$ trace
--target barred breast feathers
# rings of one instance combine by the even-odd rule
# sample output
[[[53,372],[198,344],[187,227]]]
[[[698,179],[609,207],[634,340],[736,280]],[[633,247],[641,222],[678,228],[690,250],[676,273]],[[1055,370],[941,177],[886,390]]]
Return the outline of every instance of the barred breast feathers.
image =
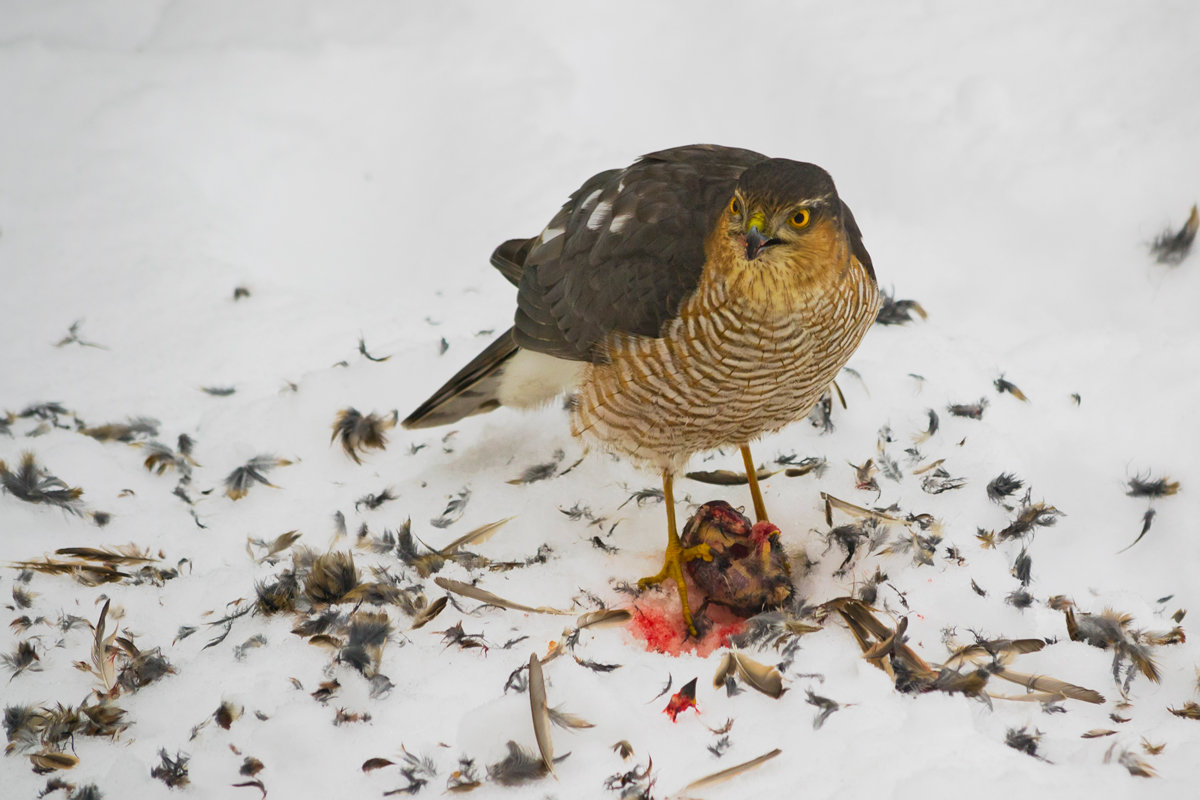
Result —
[[[848,252],[843,240],[824,243],[842,252],[824,262],[846,267],[809,272],[793,269],[744,269],[712,259],[699,287],[657,339],[615,333],[606,343],[608,362],[591,365],[585,370],[572,419],[572,431],[611,450],[665,468],[678,468],[694,452],[748,442],[804,416],[849,358],[876,315],[879,304],[878,290],[864,266]]]

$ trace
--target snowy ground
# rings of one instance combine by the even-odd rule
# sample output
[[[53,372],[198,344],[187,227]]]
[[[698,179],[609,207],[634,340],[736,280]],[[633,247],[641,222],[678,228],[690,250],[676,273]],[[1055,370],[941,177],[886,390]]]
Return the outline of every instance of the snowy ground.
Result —
[[[52,401],[66,412],[0,425],[0,459],[15,470],[25,450],[111,519],[107,525],[0,493],[0,553],[5,563],[39,560],[61,548],[136,546],[177,577],[86,586],[72,577],[4,568],[3,703],[11,732],[20,709],[91,704],[102,679],[73,665],[91,661],[95,625],[108,598],[107,629],[166,659],[174,671],[113,699],[129,725],[114,738],[77,734],[56,744],[80,759],[72,770],[38,776],[29,767],[42,742],[18,740],[0,763],[4,797],[36,797],[54,779],[113,798],[167,796],[160,752],[186,760],[193,797],[256,796],[255,780],[274,797],[377,796],[407,786],[405,752],[430,762],[422,797],[468,781],[459,761],[474,759],[478,797],[620,797],[605,780],[651,763],[649,797],[666,798],[700,777],[781,747],[778,759],[692,796],[937,797],[968,787],[975,796],[1191,796],[1200,723],[1169,713],[1198,698],[1195,642],[1150,646],[1161,681],[1134,675],[1123,697],[1111,652],[1069,639],[1057,596],[1084,613],[1131,614],[1130,628],[1164,634],[1200,603],[1197,469],[1200,261],[1195,253],[1175,269],[1154,262],[1147,245],[1200,199],[1200,106],[1188,97],[1200,64],[1200,7],[1189,3],[894,3],[462,4],[8,0],[0,16],[0,418]],[[828,459],[824,474],[769,479],[765,498],[792,554],[815,562],[798,589],[812,605],[859,592],[882,569],[876,609],[890,626],[906,616],[909,646],[935,664],[975,637],[1045,638],[1046,647],[1009,665],[1099,691],[1107,701],[1038,703],[898,692],[834,615],[786,655],[783,698],[711,688],[718,656],[653,654],[626,628],[582,631],[574,656],[620,668],[602,673],[562,656],[544,666],[550,700],[595,726],[554,735],[557,774],[512,789],[487,777],[510,741],[534,749],[527,694],[505,682],[594,603],[629,605],[618,584],[657,569],[663,536],[662,505],[624,501],[657,479],[599,455],[553,479],[511,485],[530,466],[580,457],[561,412],[493,413],[443,431],[399,432],[357,464],[329,439],[339,409],[405,414],[511,319],[513,291],[486,263],[499,240],[536,233],[584,177],[653,150],[703,140],[825,165],[861,223],[882,284],[928,310],[928,320],[873,329],[840,382],[848,403],[825,434],[802,422],[755,448],[764,466],[789,453]],[[530,614],[460,600],[418,631],[400,604],[384,605],[391,629],[373,683],[327,648],[291,633],[297,617],[252,612],[220,625],[293,563],[251,544],[291,531],[312,551],[351,551],[366,582],[395,578],[408,597],[442,598],[434,577],[470,581],[519,604],[573,609],[573,616]],[[850,560],[828,534],[820,491],[852,503],[937,517],[942,538],[928,565],[884,546]],[[495,562],[541,560],[502,572],[454,563],[425,578],[394,555],[354,546],[403,526],[434,547],[507,516],[514,518],[473,551]],[[134,417],[157,419],[156,441],[196,440],[188,503],[173,493],[181,473],[146,471],[147,450],[76,431]],[[982,549],[977,531],[1000,532],[1019,515],[1023,494],[1064,513],[1054,524]],[[289,460],[237,502],[224,495],[224,477],[261,453]],[[680,481],[680,501],[749,503],[744,489]],[[852,466],[884,453],[904,475],[858,490]],[[1178,480],[1179,494],[1151,500],[1126,496],[1134,476]],[[930,495],[914,471],[938,459],[963,487]],[[669,695],[696,676],[699,713],[662,714]],[[1003,472],[1025,482],[1003,509],[984,489]],[[1021,550],[1030,558],[1025,609],[1012,602]],[[819,728],[806,690],[841,704]],[[470,489],[461,518],[437,528],[449,501]],[[984,399],[983,419],[957,418],[946,407]],[[785,657],[768,644],[746,651],[767,664]],[[390,488],[395,498],[372,510],[357,501]],[[694,466],[741,469],[733,452]],[[1036,735],[1036,758],[1013,747],[1021,733]],[[992,678],[989,691],[1020,696],[1022,687]],[[225,729],[213,715],[223,703],[240,713]],[[324,703],[311,694],[333,679],[341,685]],[[996,392],[1001,374],[1029,399]],[[941,429],[918,445],[932,408]],[[600,525],[562,513],[587,507]],[[371,757],[396,763],[363,772]]]

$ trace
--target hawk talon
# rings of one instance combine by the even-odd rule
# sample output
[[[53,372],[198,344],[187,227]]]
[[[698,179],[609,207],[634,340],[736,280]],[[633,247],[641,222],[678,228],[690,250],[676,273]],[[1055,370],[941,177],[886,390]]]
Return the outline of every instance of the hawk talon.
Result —
[[[659,573],[639,579],[638,584],[639,590],[664,582],[669,579],[675,583],[680,599],[684,621],[689,632],[694,638],[699,636],[690,611],[687,588],[682,569],[683,564],[698,558],[709,562],[713,558],[708,544],[701,544],[687,549],[683,548],[677,535],[672,535],[665,552],[663,566]]]

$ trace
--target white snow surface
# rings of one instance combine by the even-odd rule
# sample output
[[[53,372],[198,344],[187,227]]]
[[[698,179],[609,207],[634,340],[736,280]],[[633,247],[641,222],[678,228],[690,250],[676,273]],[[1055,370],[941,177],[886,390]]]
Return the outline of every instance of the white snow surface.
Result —
[[[97,682],[73,663],[90,659],[92,631],[57,627],[63,613],[97,621],[101,604],[141,649],[160,647],[175,673],[117,699],[132,725],[115,740],[75,736],[79,765],[60,777],[110,797],[255,797],[237,768],[253,755],[269,797],[377,797],[408,784],[395,765],[364,773],[367,758],[429,757],[438,772],[416,796],[441,796],[461,758],[473,759],[483,783],[470,797],[617,798],[604,779],[652,760],[653,798],[676,797],[688,782],[780,747],[780,758],[691,796],[845,798],[1195,796],[1200,723],[1168,712],[1198,698],[1195,641],[1154,648],[1162,682],[1135,677],[1125,698],[1112,675],[1113,653],[1071,640],[1051,596],[1070,597],[1080,612],[1126,612],[1140,630],[1169,631],[1174,611],[1198,607],[1200,257],[1171,268],[1153,262],[1147,244],[1200,200],[1200,5],[1187,2],[513,3],[239,0],[7,0],[0,19],[0,414],[53,400],[90,425],[152,416],[166,444],[184,432],[195,439],[194,512],[172,493],[179,475],[144,470],[145,450],[84,435],[19,417],[0,438],[0,458],[14,468],[25,450],[113,519],[106,527],[0,492],[0,556],[6,565],[77,547],[144,547],[181,573],[163,584],[83,586],[68,576],[1,571],[0,655],[32,639],[41,668],[2,678],[3,706],[80,704]],[[828,459],[824,475],[767,480],[765,499],[789,549],[816,562],[797,586],[810,604],[853,593],[880,568],[889,576],[875,607],[889,623],[907,616],[909,644],[931,663],[947,658],[946,635],[1047,639],[1051,644],[1011,665],[1101,691],[1105,704],[1061,701],[1055,714],[1034,703],[898,692],[835,618],[799,643],[781,699],[711,688],[717,657],[657,655],[621,627],[583,632],[574,654],[621,668],[598,674],[565,657],[546,663],[549,699],[595,727],[554,733],[557,776],[510,788],[485,779],[509,740],[534,748],[527,695],[504,686],[509,674],[555,642],[572,619],[460,603],[418,631],[397,606],[380,667],[395,687],[375,699],[361,674],[290,632],[294,618],[246,614],[215,647],[213,620],[254,601],[256,586],[288,566],[256,561],[246,543],[296,529],[311,549],[351,549],[363,523],[374,537],[411,519],[414,534],[437,548],[484,522],[514,517],[476,552],[496,561],[525,559],[549,544],[549,561],[500,573],[448,564],[441,573],[527,605],[591,610],[588,592],[615,606],[631,601],[615,585],[657,570],[663,546],[663,506],[623,502],[658,478],[599,454],[559,477],[519,486],[507,482],[564,450],[563,469],[582,455],[559,409],[492,412],[443,430],[391,431],[389,446],[353,463],[329,437],[338,409],[407,413],[512,320],[514,290],[486,262],[500,240],[536,234],[585,177],[660,148],[710,141],[818,163],[830,171],[861,225],[882,286],[921,303],[929,319],[871,331],[839,382],[848,402],[826,435],[803,421],[755,446],[764,465],[789,452]],[[826,545],[822,490],[850,502],[938,517],[944,538],[931,565],[876,550],[836,576],[845,552]],[[1066,516],[1031,536],[981,549],[976,529],[1000,530],[1014,517],[986,496],[985,485],[1006,471]],[[929,495],[905,453],[930,408],[942,426],[919,450],[967,484]],[[236,503],[222,493],[228,472],[264,452],[291,460]],[[33,799],[47,785],[20,750],[0,758],[0,795]],[[679,481],[680,514],[711,498],[748,506],[745,489]],[[390,555],[354,551],[360,570],[382,565],[433,600],[445,593]],[[885,449],[906,475],[858,491],[853,468]],[[190,785],[174,791],[150,776],[162,750],[189,755]],[[665,716],[667,676],[674,688],[697,676],[699,712]],[[1136,475],[1178,480],[1179,494],[1150,501],[1125,495]],[[1031,607],[1007,604],[1021,548],[1032,558]],[[429,524],[464,487],[471,493],[461,519],[443,530]],[[489,649],[446,646],[440,633],[459,622]],[[1005,745],[1007,731],[1039,732],[1038,759]],[[806,689],[842,704],[818,730]],[[207,721],[223,700],[246,709],[227,731]],[[950,416],[946,405],[989,400],[981,421]],[[742,469],[732,452],[695,458],[697,469]],[[1134,777],[1118,761],[1127,752],[1148,763],[1158,777]],[[596,527],[560,513],[580,503],[607,521]],[[369,512],[354,502],[390,487],[397,498]],[[1158,514],[1145,538],[1125,552],[1150,504]],[[325,705],[309,694],[334,677],[342,689]],[[734,720],[723,756],[709,752],[725,719]],[[1024,403],[992,385],[1003,374],[1029,397]],[[83,344],[54,346],[77,320]],[[333,725],[337,708],[371,719]],[[628,762],[611,750],[623,738],[635,748]],[[770,646],[749,653],[767,664],[780,659]],[[335,538],[337,510],[351,532]],[[266,645],[235,652],[257,634]]]

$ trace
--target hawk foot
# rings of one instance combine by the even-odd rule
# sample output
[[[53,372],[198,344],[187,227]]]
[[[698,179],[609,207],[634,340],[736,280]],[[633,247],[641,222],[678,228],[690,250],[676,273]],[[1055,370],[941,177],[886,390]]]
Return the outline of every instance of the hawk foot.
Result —
[[[686,584],[681,565],[695,559],[711,561],[713,557],[707,544],[702,544],[688,548],[683,548],[677,535],[671,535],[664,556],[662,569],[656,575],[644,577],[637,582],[640,590],[663,582],[669,579],[675,583],[680,599],[684,621],[689,632],[694,637],[698,637],[698,632],[694,624],[690,609]]]

